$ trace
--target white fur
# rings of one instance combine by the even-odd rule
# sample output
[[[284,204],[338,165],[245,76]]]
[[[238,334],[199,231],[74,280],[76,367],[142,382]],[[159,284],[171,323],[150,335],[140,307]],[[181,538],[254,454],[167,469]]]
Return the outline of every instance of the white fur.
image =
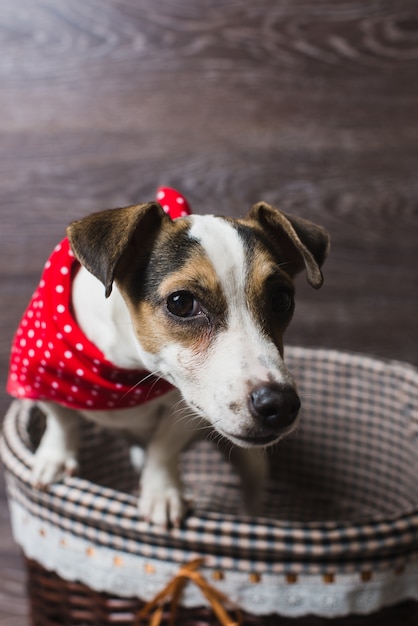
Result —
[[[74,280],[72,298],[74,311],[79,325],[90,341],[97,345],[107,359],[119,367],[126,368],[134,368],[143,367],[136,338],[127,306],[116,285],[115,284],[109,297],[105,298],[103,284],[83,267],[78,272]]]

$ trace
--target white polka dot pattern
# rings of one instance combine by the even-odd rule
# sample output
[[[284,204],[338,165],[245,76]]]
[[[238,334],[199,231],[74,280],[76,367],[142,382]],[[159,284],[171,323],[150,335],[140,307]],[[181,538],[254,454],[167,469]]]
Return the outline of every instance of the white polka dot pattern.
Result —
[[[160,203],[165,211],[172,219],[176,219],[180,217],[184,217],[190,214],[191,212],[190,208],[185,198],[174,189],[167,187],[160,187],[157,192],[156,198]]]

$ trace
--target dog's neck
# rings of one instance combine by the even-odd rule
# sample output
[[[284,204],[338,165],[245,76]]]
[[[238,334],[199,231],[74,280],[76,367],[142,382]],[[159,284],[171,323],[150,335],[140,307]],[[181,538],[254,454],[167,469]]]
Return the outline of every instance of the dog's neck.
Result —
[[[104,285],[82,266],[74,279],[72,290],[72,302],[74,315],[81,329],[90,341],[94,343],[104,355],[107,360],[122,368],[140,369],[145,367],[139,353],[139,347],[133,329],[128,309],[115,283],[111,295],[106,299],[104,295]]]

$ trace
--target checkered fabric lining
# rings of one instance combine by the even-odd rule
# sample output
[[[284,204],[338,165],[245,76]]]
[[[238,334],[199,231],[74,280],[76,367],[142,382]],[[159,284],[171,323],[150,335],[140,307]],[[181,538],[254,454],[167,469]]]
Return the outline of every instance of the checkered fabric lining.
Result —
[[[9,496],[36,517],[97,545],[149,558],[179,563],[188,561],[196,556],[205,556],[210,567],[247,572],[318,574],[331,571],[344,573],[367,569],[376,571],[400,567],[418,557],[418,371],[410,366],[357,355],[321,350],[289,348],[286,356],[287,364],[297,379],[304,407],[302,424],[297,433],[281,443],[271,454],[271,478],[266,491],[263,515],[255,520],[237,512],[240,500],[239,482],[234,472],[211,443],[203,442],[184,454],[183,467],[187,492],[195,502],[183,528],[167,532],[139,520],[136,508],[137,477],[130,468],[125,443],[87,423],[81,459],[81,478],[71,478],[43,493],[30,487],[30,471],[34,446],[38,438],[42,415],[25,403],[14,401],[5,420],[2,453],[7,472]]]

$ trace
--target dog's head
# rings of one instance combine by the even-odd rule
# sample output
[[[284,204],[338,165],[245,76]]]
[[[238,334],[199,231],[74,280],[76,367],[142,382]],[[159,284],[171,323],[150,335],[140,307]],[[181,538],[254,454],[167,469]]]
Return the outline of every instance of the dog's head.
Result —
[[[148,369],[164,377],[178,387],[187,403],[220,433],[236,444],[245,447],[271,445],[295,426],[300,406],[295,384],[283,361],[283,334],[293,315],[294,305],[293,276],[304,269],[309,283],[319,289],[323,280],[320,268],[328,252],[329,238],[322,228],[302,219],[284,213],[263,202],[255,204],[244,219],[194,215],[172,221],[157,202],[96,213],[69,225],[68,234],[74,253],[82,264],[104,284],[106,297],[110,295],[113,283],[119,288],[128,307],[137,338],[140,358]]]

